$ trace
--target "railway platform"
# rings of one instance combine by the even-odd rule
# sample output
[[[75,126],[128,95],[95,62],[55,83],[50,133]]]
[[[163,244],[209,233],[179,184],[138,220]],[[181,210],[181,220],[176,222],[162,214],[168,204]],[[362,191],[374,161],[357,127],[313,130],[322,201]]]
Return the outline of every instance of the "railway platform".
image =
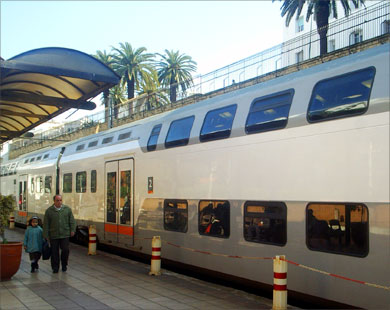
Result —
[[[52,273],[50,260],[39,262],[39,272],[30,273],[30,263],[28,253],[23,252],[21,265],[17,273],[8,281],[0,282],[0,310],[8,310],[37,309],[41,310],[58,309],[70,310],[87,309],[194,309],[272,309],[272,301],[262,297],[244,292],[236,289],[215,284],[196,279],[163,269],[161,276],[149,276],[150,265],[145,264],[97,250],[97,255],[88,256],[88,248],[71,243],[69,263],[67,272]],[[22,241],[24,236],[24,229],[15,228],[6,232],[7,240],[12,241]]]

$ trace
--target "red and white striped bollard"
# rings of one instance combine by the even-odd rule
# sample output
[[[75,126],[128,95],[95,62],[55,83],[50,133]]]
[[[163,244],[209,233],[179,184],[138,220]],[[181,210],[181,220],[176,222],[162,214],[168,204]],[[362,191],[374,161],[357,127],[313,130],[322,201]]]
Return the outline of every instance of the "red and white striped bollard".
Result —
[[[96,226],[94,225],[90,225],[89,228],[89,236],[88,251],[88,255],[96,255],[96,247],[97,239],[96,230]]]
[[[151,266],[151,270],[148,275],[161,275],[161,241],[160,236],[154,236],[152,240],[152,249]]]
[[[15,219],[13,211],[10,215],[9,220],[9,227],[10,229],[14,229],[15,225]]]
[[[273,261],[274,275],[273,300],[273,310],[283,310],[287,309],[287,263],[284,254],[280,256],[276,256]]]

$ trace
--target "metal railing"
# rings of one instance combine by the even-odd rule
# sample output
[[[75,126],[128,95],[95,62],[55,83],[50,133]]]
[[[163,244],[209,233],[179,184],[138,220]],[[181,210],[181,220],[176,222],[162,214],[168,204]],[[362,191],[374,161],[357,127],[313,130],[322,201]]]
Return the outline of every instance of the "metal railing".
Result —
[[[204,75],[195,76],[191,87],[183,91],[177,90],[177,102],[169,102],[169,89],[165,88],[151,95],[140,95],[117,106],[108,111],[104,110],[76,121],[65,124],[40,133],[35,134],[36,139],[44,140],[55,139],[79,130],[105,123],[110,127],[142,118],[184,105],[195,102],[221,90],[235,89],[235,85],[251,79],[265,75],[319,56],[320,46],[320,39],[316,29],[278,45],[224,67]],[[390,33],[390,2],[386,0],[337,20],[329,24],[327,36],[328,44],[328,53],[348,47],[352,47],[357,44]],[[19,140],[12,143],[9,149],[14,150],[36,142],[32,140]]]

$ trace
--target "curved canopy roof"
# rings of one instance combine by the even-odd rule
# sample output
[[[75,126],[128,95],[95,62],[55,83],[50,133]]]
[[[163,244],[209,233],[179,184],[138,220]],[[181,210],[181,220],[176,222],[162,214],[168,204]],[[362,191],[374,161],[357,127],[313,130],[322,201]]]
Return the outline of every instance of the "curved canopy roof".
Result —
[[[0,76],[0,143],[19,136],[35,127],[72,108],[80,109],[93,110],[96,106],[93,102],[87,101],[102,92],[117,84],[120,80],[119,76],[103,63],[89,55],[75,50],[63,48],[42,48],[29,51],[16,56],[6,61],[0,60],[1,69]]]

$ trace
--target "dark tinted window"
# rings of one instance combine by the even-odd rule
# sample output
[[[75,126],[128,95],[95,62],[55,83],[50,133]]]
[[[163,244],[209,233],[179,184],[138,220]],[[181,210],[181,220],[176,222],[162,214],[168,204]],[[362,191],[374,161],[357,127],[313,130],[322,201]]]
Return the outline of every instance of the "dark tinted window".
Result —
[[[107,144],[111,142],[112,142],[113,138],[114,137],[107,137],[103,139],[102,144]]]
[[[212,201],[207,200],[199,202],[199,224],[198,229],[200,234],[215,237],[228,238],[230,234],[230,205],[228,201]]]
[[[308,205],[306,212],[306,239],[308,248],[312,250],[326,252],[365,257],[369,250],[369,245],[368,208],[361,204],[312,203]]]
[[[42,156],[38,156],[37,159],[37,161],[41,160]]]
[[[246,241],[270,244],[282,246],[286,244],[287,240],[287,208],[285,204],[281,202],[270,202],[252,201],[250,202],[246,202],[244,206],[244,237]]]
[[[96,146],[98,144],[98,140],[94,140],[96,141],[89,142],[88,147],[88,148]]]
[[[82,193],[86,192],[87,180],[87,174],[84,170],[83,172],[77,172],[76,175],[76,192],[78,193]]]
[[[164,229],[173,231],[182,232],[187,232],[188,222],[188,205],[187,201],[183,200],[164,200]]]
[[[84,149],[84,144],[81,144],[77,146],[76,151],[79,151]]]
[[[45,179],[45,193],[51,193],[52,180],[52,176],[46,176]]]
[[[173,121],[172,121],[166,138],[165,145],[167,148],[171,147],[182,146],[187,145],[189,140],[190,134],[195,117],[191,116],[192,117],[189,117]]]
[[[63,192],[66,193],[71,193],[72,191],[72,173],[68,173],[63,175]]]
[[[200,141],[203,142],[217,139],[221,139],[229,137],[231,132],[233,122],[237,107],[237,105],[232,105],[211,111],[207,113],[202,126],[200,137]]]
[[[131,134],[131,132],[126,132],[121,134],[120,134],[118,138],[118,142],[120,140],[124,140],[130,138]]]
[[[284,128],[287,125],[289,112],[294,93],[293,89],[290,90],[265,96],[254,100],[252,104],[247,118],[245,130],[249,134]]]
[[[148,138],[147,149],[148,151],[152,151],[156,150],[158,138],[161,130],[162,125],[160,124],[154,126],[151,132],[149,139]]]
[[[91,173],[91,192],[94,193],[96,192],[97,186],[97,174],[96,170],[92,170]]]
[[[44,156],[44,160],[45,159],[49,157],[49,154],[45,154]]]
[[[364,113],[367,109],[375,73],[375,69],[372,67],[321,81],[316,84],[313,90],[307,114],[308,121],[315,122],[356,115]]]

